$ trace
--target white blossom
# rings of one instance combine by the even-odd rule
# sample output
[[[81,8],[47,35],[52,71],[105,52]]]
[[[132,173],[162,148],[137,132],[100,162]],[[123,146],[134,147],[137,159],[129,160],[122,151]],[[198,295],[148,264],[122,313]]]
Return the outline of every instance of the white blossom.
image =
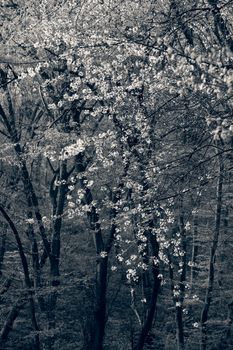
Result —
[[[85,146],[83,140],[79,139],[75,142],[77,143],[74,143],[65,147],[62,151],[60,157],[61,160],[63,160],[71,158],[73,156],[77,155],[85,150]]]
[[[100,257],[103,258],[107,257],[108,255],[106,251],[101,251],[100,253]]]
[[[33,224],[35,222],[33,218],[29,218],[24,221],[29,224]]]

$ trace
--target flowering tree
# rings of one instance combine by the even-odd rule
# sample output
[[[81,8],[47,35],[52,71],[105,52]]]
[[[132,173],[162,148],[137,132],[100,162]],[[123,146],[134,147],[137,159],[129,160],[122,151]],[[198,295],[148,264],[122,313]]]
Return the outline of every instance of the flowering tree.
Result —
[[[6,50],[0,53],[1,100],[0,109],[3,200],[0,207],[3,217],[14,234],[20,255],[26,288],[29,296],[35,348],[39,350],[43,344],[49,349],[56,348],[56,320],[61,298],[63,271],[63,245],[66,241],[67,226],[79,226],[86,234],[91,233],[94,241],[88,254],[95,259],[90,274],[93,279],[92,313],[84,322],[83,341],[85,348],[95,350],[103,348],[110,307],[109,299],[115,276],[123,274],[123,285],[128,288],[130,299],[128,306],[132,314],[132,349],[138,350],[149,345],[157,335],[154,326],[158,297],[167,291],[166,282],[170,283],[171,297],[164,312],[171,316],[168,311],[170,307],[175,311],[177,349],[194,348],[195,329],[201,327],[201,349],[207,349],[207,329],[215,277],[214,268],[222,222],[224,176],[232,149],[232,53],[231,22],[232,16],[230,2],[204,1],[189,2],[173,1],[138,1],[114,2],[96,1],[79,3],[68,1],[52,3],[44,0],[39,3],[27,0],[23,2],[5,2],[2,7],[4,20],[2,37]],[[195,282],[204,278],[196,272],[202,252],[197,249],[198,229],[202,222],[198,215],[204,209],[211,217],[208,230],[214,226],[211,250],[206,291]],[[22,205],[16,205],[8,198],[7,181],[10,167],[14,167],[13,182],[17,188],[15,195]],[[1,334],[3,347],[18,312],[9,315]],[[191,334],[188,338],[185,332],[189,318],[193,320]],[[208,201],[217,205],[214,214],[209,214]],[[210,198],[213,185],[218,189],[216,198]],[[201,311],[198,292],[205,303]],[[209,256],[205,252],[205,265]],[[44,315],[48,323],[44,327]]]

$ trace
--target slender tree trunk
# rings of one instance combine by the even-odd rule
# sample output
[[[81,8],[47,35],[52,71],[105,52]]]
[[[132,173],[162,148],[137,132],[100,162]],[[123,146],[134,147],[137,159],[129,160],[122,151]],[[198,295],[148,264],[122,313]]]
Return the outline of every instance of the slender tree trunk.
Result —
[[[182,306],[176,306],[176,316],[177,334],[177,350],[183,350],[185,349],[184,340],[183,321],[183,311]]]
[[[46,231],[42,220],[42,216],[40,211],[38,199],[35,191],[25,162],[22,158],[22,152],[21,148],[19,144],[15,144],[15,151],[17,155],[20,162],[20,164],[22,175],[22,181],[24,186],[25,192],[26,197],[28,201],[31,201],[35,217],[36,218],[40,234],[43,241],[44,247],[47,254],[50,258],[50,253],[51,249],[50,244],[47,238]]]
[[[111,226],[108,239],[105,244],[103,243],[102,234],[99,224],[98,225],[99,218],[97,213],[91,216],[91,225],[94,230],[94,238],[96,249],[97,256],[96,275],[96,287],[95,304],[94,317],[92,329],[91,346],[91,350],[102,350],[103,348],[104,335],[105,331],[106,317],[107,302],[106,298],[107,292],[108,262],[108,257],[111,251],[115,233],[116,227],[115,225],[116,209],[112,207],[110,216],[111,222]],[[112,200],[114,204],[117,202],[118,198],[114,193]],[[102,257],[101,256],[101,252],[107,255]]]
[[[100,258],[97,263],[96,272],[96,288],[94,317],[93,330],[93,334],[91,342],[91,350],[102,350],[103,348],[104,333],[105,329],[106,315],[106,303],[107,281],[107,277],[108,257]]]
[[[12,331],[14,323],[20,312],[20,311],[26,303],[28,299],[26,294],[24,296],[18,299],[16,303],[12,306],[11,310],[8,315],[0,332],[0,348],[4,350],[4,346],[8,338],[9,333]]]
[[[159,291],[159,289],[161,281],[158,277],[159,276],[154,276],[154,279],[152,293],[149,307],[147,317],[142,327],[140,335],[136,345],[133,348],[133,350],[143,350],[144,345],[146,341],[146,339],[152,327],[153,322],[157,303],[157,299]]]
[[[194,270],[196,269],[195,267],[196,259],[198,251],[198,246],[196,242],[198,231],[198,218],[197,214],[195,214],[193,219],[193,223],[192,240],[192,249],[191,262],[190,281],[190,288],[189,293],[191,294],[193,287],[193,283],[196,271]]]
[[[39,257],[38,246],[34,230],[34,225],[30,223],[28,223],[27,235],[29,239],[31,245],[32,263],[33,270],[34,276],[34,284],[35,288],[40,290],[42,286],[41,275],[41,268],[39,262]],[[28,196],[27,198],[28,210],[28,219],[32,219],[33,217],[32,209],[32,204],[31,200]],[[43,312],[44,306],[44,299],[43,297],[39,295],[38,297],[38,301],[41,309]]]
[[[201,341],[200,350],[206,350],[207,346],[207,329],[206,324],[212,299],[212,295],[214,283],[215,273],[214,266],[215,268],[215,257],[218,245],[220,231],[222,208],[223,186],[223,181],[224,177],[223,173],[224,171],[223,156],[221,153],[218,156],[218,161],[219,163],[217,187],[216,199],[217,203],[216,202],[215,219],[215,227],[213,233],[212,243],[211,247],[209,264],[208,281],[208,285],[206,291],[205,299],[204,304],[201,315]]]
[[[92,205],[93,199],[92,193],[90,189],[86,185],[86,179],[84,175],[79,182],[80,186],[85,192],[83,204],[90,206],[90,210],[87,214],[90,225],[93,235],[93,239],[95,247],[97,257],[96,264],[96,274],[95,297],[93,319],[90,332],[91,334],[89,348],[91,350],[102,350],[103,346],[106,316],[106,301],[108,266],[108,255],[110,252],[112,244],[112,237],[109,241],[108,244],[104,245],[102,234],[101,226],[99,222],[99,216],[97,212],[96,207]],[[76,158],[76,169],[77,173],[81,173],[85,171],[86,167],[84,159],[84,154],[80,153]],[[104,253],[105,255],[101,257],[101,253]]]
[[[20,137],[17,132],[16,128],[14,107],[12,101],[9,89],[7,87],[6,94],[8,103],[9,115],[9,119],[7,116],[1,105],[0,106],[0,114],[2,118],[5,127],[9,135],[20,164],[20,167],[22,175],[22,179],[24,186],[26,197],[31,200],[35,216],[38,224],[39,232],[40,232],[47,255],[50,256],[50,245],[47,239],[45,228],[42,219],[41,213],[39,207],[38,199],[32,183],[30,177],[25,160],[22,156],[23,152],[19,142]]]
[[[15,226],[13,222],[2,206],[0,204],[0,211],[5,219],[9,225],[15,237],[15,238],[18,248],[21,261],[24,274],[24,276],[25,284],[28,290],[28,296],[30,308],[31,320],[33,328],[35,332],[36,333],[34,338],[35,340],[35,350],[40,350],[39,328],[37,322],[35,310],[34,293],[32,290],[32,287],[29,272],[28,264],[27,259],[25,255],[22,243],[20,238],[19,233]],[[17,314],[14,311],[13,315]]]
[[[233,302],[232,302],[228,304],[228,319],[227,326],[226,339],[227,343],[231,343],[232,341],[232,332],[233,316]]]
[[[1,240],[0,253],[0,276],[2,276],[2,271],[4,258],[6,247],[6,232],[3,232],[1,236]],[[4,231],[7,230],[6,225],[3,225],[3,229]]]
[[[60,184],[55,201],[54,216],[53,229],[53,233],[51,245],[50,262],[50,269],[51,285],[52,289],[48,298],[47,312],[48,324],[48,328],[53,331],[55,327],[56,310],[57,298],[57,288],[60,284],[60,255],[61,239],[60,239],[62,223],[62,217],[64,210],[66,196],[67,186],[66,182],[68,177],[67,169],[67,165],[66,161],[63,161],[60,166],[59,180]],[[55,338],[53,334],[48,338],[48,348],[51,349],[54,347]]]
[[[184,222],[183,203],[183,198],[181,199],[180,208],[179,227],[181,238],[181,242],[182,256],[180,269],[181,269],[180,279],[179,286],[179,291],[180,295],[177,299],[176,308],[176,315],[177,337],[177,350],[184,350],[185,348],[184,334],[183,315],[183,304],[185,292],[186,270],[187,259],[186,258],[187,254],[186,251],[187,249],[186,244],[187,246],[186,239],[186,234]]]
[[[153,284],[150,303],[148,309],[147,317],[146,318],[144,323],[143,324],[139,338],[137,342],[133,348],[133,350],[143,350],[144,345],[146,341],[148,335],[152,327],[153,322],[155,314],[157,303],[157,299],[158,297],[161,280],[159,277],[159,266],[155,265],[152,270],[153,274]],[[150,235],[150,241],[152,249],[153,256],[158,257],[159,250],[159,246],[155,236],[154,235]]]

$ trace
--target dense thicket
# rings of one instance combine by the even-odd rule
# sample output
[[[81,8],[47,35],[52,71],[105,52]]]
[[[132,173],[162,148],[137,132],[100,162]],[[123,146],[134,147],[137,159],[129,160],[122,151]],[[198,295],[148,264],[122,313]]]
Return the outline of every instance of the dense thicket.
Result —
[[[193,1],[167,0],[88,1],[6,0],[1,4],[0,97],[0,178],[1,186],[0,219],[1,226],[0,237],[0,349],[69,349],[102,350],[185,349],[216,350],[232,348],[233,290],[231,250],[232,208],[233,83],[232,79],[233,55],[232,21],[233,17],[232,1],[202,0]]]

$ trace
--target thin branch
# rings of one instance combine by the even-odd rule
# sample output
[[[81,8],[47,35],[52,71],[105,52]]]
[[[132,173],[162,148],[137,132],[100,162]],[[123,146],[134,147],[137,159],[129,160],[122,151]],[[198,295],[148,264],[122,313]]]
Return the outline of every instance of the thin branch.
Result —
[[[49,116],[54,120],[54,117],[48,107],[48,105],[44,97],[42,90],[41,85],[39,85],[39,91],[41,99],[46,110]]]
[[[0,133],[9,139],[10,139],[10,136],[5,133],[4,131],[0,130]]]
[[[47,161],[51,170],[53,174],[55,174],[59,171],[57,170],[59,169],[55,170],[49,158],[47,158]]]
[[[28,61],[21,61],[13,58],[13,59],[6,57],[0,57],[0,64],[4,64],[19,65],[31,65],[41,63],[47,62],[47,60]]]

